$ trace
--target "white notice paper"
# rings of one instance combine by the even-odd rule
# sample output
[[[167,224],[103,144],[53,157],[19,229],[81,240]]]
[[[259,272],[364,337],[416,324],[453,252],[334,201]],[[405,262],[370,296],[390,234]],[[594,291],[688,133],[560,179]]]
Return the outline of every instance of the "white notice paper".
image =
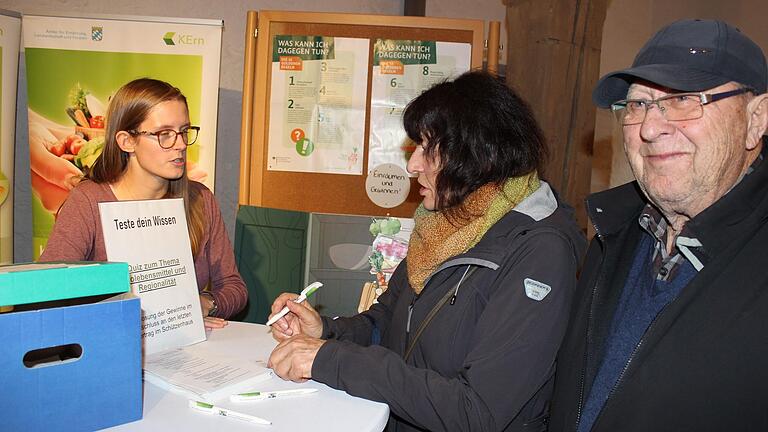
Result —
[[[273,46],[270,100],[268,154],[267,169],[271,171],[286,171],[358,175],[362,173],[367,85],[369,40],[361,38],[293,35],[274,35]]]
[[[240,358],[225,356],[213,350],[206,350],[205,343],[147,356],[145,360],[145,380],[160,387],[195,398],[200,398],[209,401],[225,398],[229,395],[248,391],[253,389],[255,384],[271,377],[272,372],[257,361]]]
[[[372,72],[370,129],[368,155],[368,173],[387,163],[399,165],[404,171],[414,145],[408,139],[402,124],[402,115],[407,104],[433,85],[469,70],[471,58],[471,44],[422,40],[376,39],[374,45],[374,56]]]
[[[206,340],[194,266],[188,234],[183,199],[105,202],[99,204],[99,208],[108,261],[128,262],[131,290],[141,299],[142,317],[142,344],[145,355],[192,344]]]

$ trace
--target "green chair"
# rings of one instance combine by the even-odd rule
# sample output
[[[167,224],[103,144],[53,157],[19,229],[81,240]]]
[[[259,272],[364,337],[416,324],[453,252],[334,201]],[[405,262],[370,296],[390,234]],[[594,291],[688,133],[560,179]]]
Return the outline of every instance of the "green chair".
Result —
[[[309,213],[245,206],[241,206],[237,213],[234,247],[238,269],[247,286],[249,294],[249,301],[244,311],[235,316],[232,320],[265,324],[270,313],[270,307],[274,299],[282,292],[300,292],[304,285]]]

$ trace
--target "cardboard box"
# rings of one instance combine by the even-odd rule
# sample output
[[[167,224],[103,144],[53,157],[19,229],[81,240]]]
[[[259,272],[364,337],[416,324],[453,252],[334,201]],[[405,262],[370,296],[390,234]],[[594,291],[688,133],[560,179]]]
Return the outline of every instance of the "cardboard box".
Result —
[[[24,307],[29,310],[0,314],[0,424],[1,430],[95,430],[141,419],[142,409],[140,314],[139,299],[129,294],[128,265],[123,263],[102,263],[95,265],[81,265],[47,268],[13,266],[0,268],[0,304],[22,304],[21,299],[40,301],[54,301],[73,297],[65,290],[74,289],[82,296],[116,293],[127,293],[101,301],[85,297],[80,305],[74,300],[68,300],[69,306],[31,304]],[[46,293],[21,293],[26,290]]]

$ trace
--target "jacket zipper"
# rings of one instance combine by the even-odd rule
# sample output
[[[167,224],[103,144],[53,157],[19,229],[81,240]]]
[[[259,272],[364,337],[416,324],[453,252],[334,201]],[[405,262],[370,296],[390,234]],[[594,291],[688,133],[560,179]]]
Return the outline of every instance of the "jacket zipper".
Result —
[[[414,295],[408,307],[408,311],[406,329],[405,346],[407,350],[410,340],[410,331],[412,314],[415,303],[419,296],[420,295]]]
[[[454,293],[450,300],[450,305],[454,305],[459,291],[460,286],[464,280],[470,268],[470,265],[467,265],[467,267],[456,286],[455,289]]]
[[[597,424],[603,412],[609,401],[620,385],[627,370],[649,334],[651,333],[653,326],[658,319],[658,317],[662,315],[666,309],[676,301],[677,297],[666,304],[651,322],[631,354],[612,389],[609,393],[603,406],[603,408],[595,419],[593,426]]]
[[[406,344],[408,341],[408,336],[410,332],[410,329],[412,313],[415,302],[420,298],[420,294],[415,294],[408,308],[408,312],[406,330]],[[454,262],[455,257],[439,266],[433,273],[432,273],[426,278],[426,282],[424,287],[422,291],[426,288],[427,284],[431,281],[432,277],[441,271],[454,266],[453,262]],[[470,265],[467,265],[467,271],[465,271],[459,282],[459,286],[460,285],[469,269]],[[455,298],[458,292],[458,286],[453,297],[451,304],[455,303]],[[497,266],[498,264],[488,261]],[[490,266],[486,266],[493,269],[494,268]],[[447,266],[446,264],[452,264]],[[481,267],[486,267],[482,265],[481,265]]]
[[[410,336],[412,316],[413,311],[415,303],[420,297],[420,294],[415,294],[410,303],[408,307],[408,311],[406,327],[405,347],[407,348],[410,342]],[[459,288],[471,266],[468,263],[467,268],[461,277],[455,289],[454,294],[451,299],[450,304],[453,305],[457,296]],[[437,272],[437,271],[429,275],[426,282],[424,289],[431,279]],[[444,268],[439,271],[445,270]]]
[[[600,265],[601,271],[596,282],[591,295],[590,310],[589,310],[586,333],[586,347],[584,355],[584,361],[580,376],[579,387],[579,399],[575,426],[574,430],[578,430],[578,427],[582,412],[584,400],[584,391],[586,370],[588,362],[591,331],[591,324],[593,319],[594,305],[594,299],[598,288],[603,282],[605,278],[605,270],[603,265],[607,256],[607,242],[596,223],[594,216],[591,219],[597,237],[603,245],[603,257]],[[590,207],[588,201],[586,206]]]
[[[584,382],[586,379],[590,342],[592,323],[592,319],[594,315],[595,307],[595,294],[597,294],[597,289],[602,285],[605,280],[606,271],[604,266],[606,258],[608,255],[608,241],[605,237],[597,224],[597,219],[593,214],[593,209],[588,200],[586,201],[587,213],[592,221],[592,227],[595,228],[595,234],[600,242],[603,246],[603,250],[602,259],[600,263],[600,273],[597,277],[594,288],[592,288],[592,297],[589,304],[589,313],[587,316],[587,332],[586,336],[587,342],[586,349],[584,349],[584,365],[581,369],[581,375],[579,378],[579,404],[576,413],[576,423],[573,430],[578,430],[581,419],[581,410],[584,409]]]
[[[653,326],[666,309],[676,301],[676,297],[665,305],[653,319],[640,339],[630,355],[614,385],[608,395],[602,409],[598,414],[593,423],[593,427],[598,424],[600,418],[611,397],[615,394],[633,360],[645,341],[647,336],[651,333]],[[583,406],[584,385],[586,362],[589,350],[585,350],[585,366],[582,370],[580,388],[580,396],[577,414],[576,426],[577,430]],[[591,325],[593,308],[591,305],[588,317],[587,336],[587,347],[589,347],[589,336]],[[601,272],[601,277],[592,292],[593,299],[599,283],[603,281],[604,272]],[[604,238],[600,233],[595,223],[592,223],[599,239],[604,240]],[[603,242],[604,248],[604,252],[603,256],[607,257],[607,242]],[[601,269],[603,263],[601,261]]]

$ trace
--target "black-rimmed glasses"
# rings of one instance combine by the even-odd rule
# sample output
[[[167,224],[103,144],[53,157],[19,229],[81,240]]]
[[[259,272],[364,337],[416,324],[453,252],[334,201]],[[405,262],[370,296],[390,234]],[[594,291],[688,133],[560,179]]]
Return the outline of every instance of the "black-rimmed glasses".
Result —
[[[133,130],[128,132],[133,135],[147,135],[156,137],[159,146],[164,149],[170,149],[175,145],[178,136],[181,136],[182,140],[186,146],[194,144],[197,140],[200,128],[199,126],[190,126],[180,131],[176,131],[172,129],[165,129],[154,132]]]
[[[639,124],[643,122],[648,109],[653,105],[657,106],[666,120],[674,121],[694,120],[703,117],[703,106],[707,104],[733,96],[749,92],[755,92],[750,88],[742,88],[714,94],[700,93],[677,93],[664,96],[654,100],[640,99],[630,99],[617,101],[611,105],[611,109],[619,123],[625,126]]]

